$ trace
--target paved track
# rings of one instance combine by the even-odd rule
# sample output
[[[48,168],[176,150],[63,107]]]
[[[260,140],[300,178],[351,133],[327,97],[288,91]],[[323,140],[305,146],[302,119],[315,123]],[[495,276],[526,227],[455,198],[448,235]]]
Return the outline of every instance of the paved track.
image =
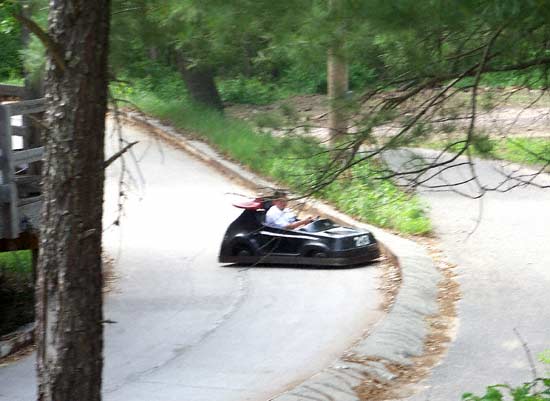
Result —
[[[250,268],[222,267],[217,262],[217,253],[225,228],[240,211],[230,206],[226,192],[245,192],[213,170],[178,150],[153,140],[134,129],[126,128],[124,134],[130,140],[141,140],[135,151],[146,186],[128,191],[123,224],[119,229],[109,229],[105,235],[105,248],[115,259],[116,280],[106,298],[105,317],[117,322],[106,327],[104,401],[200,401],[265,400],[310,377],[341,355],[363,332],[380,318],[378,282],[380,272],[377,266],[345,270],[277,268]],[[35,398],[34,360],[32,356],[0,369],[0,401],[29,401]],[[118,169],[114,168],[108,172],[106,225],[115,218]],[[128,162],[133,180],[139,185],[139,172]]]
[[[489,193],[480,200],[473,200],[451,192],[420,192],[422,198],[427,201],[431,209],[431,216],[444,253],[450,261],[458,265],[456,270],[462,293],[462,299],[458,304],[458,323],[455,340],[450,346],[448,354],[434,370],[432,376],[418,386],[419,392],[409,400],[459,401],[463,392],[482,393],[487,385],[499,383],[519,384],[532,378],[527,356],[514,330],[518,331],[528,345],[532,355],[550,347],[550,309],[547,304],[550,291],[550,189],[545,190],[527,187],[504,193]],[[476,170],[482,183],[495,184],[502,179],[499,163],[477,161]],[[457,182],[469,177],[470,171],[464,168],[448,171],[430,183]],[[472,195],[478,193],[474,185],[462,185],[459,189]],[[547,185],[550,181],[546,175],[537,181]],[[538,373],[542,374],[549,369],[538,365]]]

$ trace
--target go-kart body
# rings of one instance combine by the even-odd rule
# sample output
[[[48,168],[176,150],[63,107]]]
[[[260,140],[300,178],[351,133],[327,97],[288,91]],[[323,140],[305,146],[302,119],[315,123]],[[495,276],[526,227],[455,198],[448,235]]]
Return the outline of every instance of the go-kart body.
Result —
[[[265,225],[265,213],[271,203],[260,199],[256,199],[252,201],[242,202],[234,205],[245,210],[226,230],[219,255],[219,262],[224,263],[253,264],[257,263],[268,264],[288,264],[330,266],[344,266],[368,263],[379,257],[380,253],[378,244],[372,233],[366,230],[340,226],[328,219],[318,219],[300,229],[292,230]]]

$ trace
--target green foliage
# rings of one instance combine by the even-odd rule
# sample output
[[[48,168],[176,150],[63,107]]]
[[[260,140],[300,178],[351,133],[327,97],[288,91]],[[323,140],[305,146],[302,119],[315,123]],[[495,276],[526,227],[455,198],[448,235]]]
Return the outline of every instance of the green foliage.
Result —
[[[13,79],[22,75],[22,59],[20,55],[22,44],[21,32],[19,26],[11,15],[11,12],[16,9],[15,3],[5,3],[0,5],[0,80]]]
[[[28,79],[30,83],[36,85],[43,77],[46,61],[45,50],[40,40],[30,33],[24,48],[23,46],[23,38],[21,32],[21,26],[11,16],[7,18],[13,22],[14,30],[10,30],[10,34],[17,47],[17,68],[12,70],[9,81],[15,83],[22,84],[24,79]],[[27,12],[27,16],[39,25],[44,30],[46,30],[47,22],[47,0],[33,0],[24,2]],[[6,4],[13,10],[21,2],[15,1]],[[5,64],[2,56],[0,56],[0,71],[4,65],[9,65],[9,63]],[[2,47],[0,44],[0,54]],[[0,7],[0,14],[2,9]]]
[[[215,112],[194,107],[182,101],[161,99],[153,93],[141,90],[133,90],[127,93],[132,101],[145,111],[161,119],[168,120],[177,127],[188,132],[192,132],[211,143],[229,157],[242,163],[255,172],[269,176],[284,185],[297,191],[305,189],[329,161],[328,153],[314,139],[297,136],[274,137],[268,133],[257,133],[248,123],[238,120],[228,119]],[[406,233],[421,234],[429,232],[431,228],[429,221],[424,212],[424,206],[414,197],[402,192],[389,181],[375,181],[369,178],[369,165],[365,163],[358,166],[352,173],[352,178],[343,178],[323,189],[320,195],[343,211],[374,224],[398,230]]]
[[[376,86],[377,81],[381,73],[382,72],[375,67],[370,66],[374,64],[372,60],[369,60],[369,62],[363,63],[356,62],[352,62],[349,67],[349,86],[351,90],[358,89],[362,89],[366,87],[371,87]]]
[[[154,92],[159,99],[168,101],[173,100],[183,100],[187,99],[187,91],[183,82],[179,74],[171,68],[160,63],[150,61],[148,62],[137,62],[131,65],[131,67],[123,73],[119,73],[118,77],[119,81],[114,84],[115,92],[119,90],[126,93],[134,91]]]
[[[21,51],[21,53],[24,60],[24,66],[26,71],[28,71],[29,79],[35,83],[40,82],[44,73],[46,60],[46,52],[44,47],[42,43],[35,37],[33,37],[30,42],[27,48]]]
[[[254,104],[267,104],[285,97],[289,93],[275,84],[268,82],[264,82],[257,78],[248,78],[242,76],[232,79],[219,80],[218,87],[221,96],[224,102]]]
[[[22,325],[34,321],[34,286],[32,270],[32,257],[30,251],[15,251],[13,252],[4,252],[0,253],[0,336],[10,332],[18,328]]]
[[[472,143],[473,147],[477,154],[484,155],[484,154],[489,155],[492,153],[495,144],[493,140],[491,140],[488,134],[478,133],[472,137]]]
[[[550,400],[550,378],[539,378],[531,382],[525,383],[519,386],[515,387],[508,385],[500,384],[487,387],[485,395],[479,396],[470,393],[463,394],[462,399],[464,401],[500,401],[504,400],[523,401],[546,401]]]
[[[352,181],[344,178],[337,181],[322,193],[328,200],[337,205],[353,216],[359,217],[373,224],[383,227],[388,227],[404,233],[420,234],[429,232],[431,228],[430,222],[425,215],[426,206],[419,199],[400,190],[390,180],[372,180],[370,170],[374,166],[370,163],[362,163],[351,170]]]
[[[279,84],[292,92],[307,93],[326,93],[327,88],[326,65],[326,60],[318,60],[314,62],[304,63],[302,58],[301,60],[298,55],[292,55],[296,59],[290,58],[289,59],[290,66],[286,67],[281,73]]]
[[[520,137],[514,138],[490,138],[488,135],[474,136],[473,145],[470,149],[471,153],[476,156],[508,161],[528,165],[539,165],[545,163],[550,163],[550,138],[524,138]],[[450,143],[444,142],[430,142],[419,145],[429,148],[436,149],[443,149],[448,147]],[[447,149],[452,152],[460,152],[463,148],[465,143],[459,143]]]
[[[361,66],[374,72],[380,86],[390,85],[399,80],[398,86],[419,87],[426,84],[441,85],[449,82],[449,78],[467,74],[457,85],[469,88],[474,82],[474,76],[487,49],[487,58],[483,66],[489,71],[481,75],[480,86],[498,86],[519,85],[533,88],[548,87],[548,51],[545,45],[550,37],[549,11],[550,1],[546,0],[524,2],[516,0],[494,1],[470,0],[458,2],[439,0],[420,2],[412,0],[401,0],[397,2],[388,2],[380,0],[361,1],[362,8],[356,11],[356,19],[365,18],[363,29],[353,26],[348,37],[350,59],[354,60],[363,53],[358,51],[363,45],[370,59],[361,59]],[[366,34],[358,35],[363,30]]]
[[[23,275],[28,275],[32,273],[32,257],[30,251],[15,251],[11,252],[0,252],[0,272],[12,272],[17,273]]]
[[[252,122],[261,130],[265,129],[274,130],[282,127],[285,121],[281,115],[275,112],[259,112],[252,117]]]
[[[326,57],[328,47],[335,42],[344,44],[337,49],[349,62],[350,88],[358,92],[366,87],[392,86],[396,77],[403,82],[410,80],[415,86],[438,76],[457,75],[478,63],[482,53],[480,46],[486,43],[495,29],[506,26],[494,44],[490,67],[503,70],[516,63],[548,57],[546,49],[538,43],[548,43],[550,29],[544,17],[549,0],[522,2],[509,0],[501,2],[466,1],[456,4],[447,0],[386,2],[379,0],[340,0],[341,7],[329,10],[328,3],[309,0],[292,0],[276,3],[265,0],[172,0],[159,3],[152,0],[115,0],[114,5],[111,64],[116,75],[143,78],[150,63],[163,65],[172,70],[177,71],[177,53],[192,68],[207,67],[215,72],[222,98],[225,102],[264,104],[280,99],[291,93],[326,93]],[[547,69],[535,66],[529,69],[484,74],[480,84],[486,86],[523,85],[540,88],[546,84]],[[457,85],[467,87],[473,83],[473,77],[465,77]],[[541,15],[532,15],[534,9]]]
[[[493,154],[495,158],[512,161],[513,162],[535,165],[550,162],[550,138],[506,138],[508,139],[498,141]]]
[[[518,87],[523,87],[531,89],[539,89],[543,88],[548,84],[546,75],[547,73],[545,67],[534,67],[525,70],[502,72],[496,72],[484,74],[480,80],[480,84],[482,87],[495,88]],[[462,80],[457,87],[470,87],[474,81],[474,77],[469,77]]]

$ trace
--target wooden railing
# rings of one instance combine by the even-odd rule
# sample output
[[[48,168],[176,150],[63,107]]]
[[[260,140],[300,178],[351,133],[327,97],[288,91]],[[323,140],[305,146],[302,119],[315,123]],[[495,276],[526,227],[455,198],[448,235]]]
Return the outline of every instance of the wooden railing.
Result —
[[[46,107],[45,99],[35,99],[37,100],[17,101],[0,104],[0,171],[1,175],[0,192],[0,240],[20,238],[21,234],[38,229],[40,211],[42,198],[40,188],[40,176],[29,174],[29,165],[42,159],[44,151],[43,147],[29,147],[29,132],[26,126],[13,126],[12,117],[44,112]],[[0,85],[0,96],[7,97],[22,97],[25,91],[23,87],[8,85]],[[23,149],[13,150],[13,138],[18,136],[22,138]]]

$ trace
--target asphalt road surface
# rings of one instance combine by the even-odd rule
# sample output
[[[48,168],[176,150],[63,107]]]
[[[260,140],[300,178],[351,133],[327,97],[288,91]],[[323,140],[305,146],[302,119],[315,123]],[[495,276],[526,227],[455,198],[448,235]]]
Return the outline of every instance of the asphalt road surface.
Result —
[[[428,379],[419,384],[411,401],[459,401],[463,392],[472,392],[482,396],[487,385],[502,383],[517,385],[532,379],[530,362],[520,337],[524,340],[534,358],[540,352],[550,348],[550,308],[548,302],[550,290],[550,189],[541,189],[530,186],[516,189],[506,193],[490,192],[480,199],[474,200],[452,192],[420,191],[421,196],[431,208],[430,214],[444,254],[455,264],[463,297],[458,303],[458,320],[454,339],[447,354]],[[501,163],[477,161],[476,173],[481,183],[493,186],[503,180]],[[470,168],[466,166],[446,171],[428,184],[458,183],[471,177]],[[475,184],[471,183],[455,188],[474,197],[479,192]],[[548,374],[550,367],[537,364],[536,368],[539,375]],[[537,178],[538,184],[550,184],[548,176]],[[510,166],[503,168],[509,172],[515,170]]]
[[[217,254],[226,227],[240,212],[230,205],[232,198],[225,193],[247,193],[204,164],[182,152],[128,127],[123,130],[127,140],[140,140],[133,153],[140,169],[127,153],[123,192],[126,196],[121,227],[109,226],[117,217],[118,183],[121,169],[120,162],[108,170],[106,219],[105,251],[114,258],[114,279],[105,298],[105,318],[116,322],[106,326],[104,401],[224,401],[265,400],[308,378],[332,362],[381,317],[379,283],[380,268],[375,265],[352,269],[317,269],[266,267],[245,268],[218,265]],[[0,401],[30,401],[35,399],[34,354],[11,365],[0,367]],[[110,140],[116,152],[116,136],[110,135]]]

